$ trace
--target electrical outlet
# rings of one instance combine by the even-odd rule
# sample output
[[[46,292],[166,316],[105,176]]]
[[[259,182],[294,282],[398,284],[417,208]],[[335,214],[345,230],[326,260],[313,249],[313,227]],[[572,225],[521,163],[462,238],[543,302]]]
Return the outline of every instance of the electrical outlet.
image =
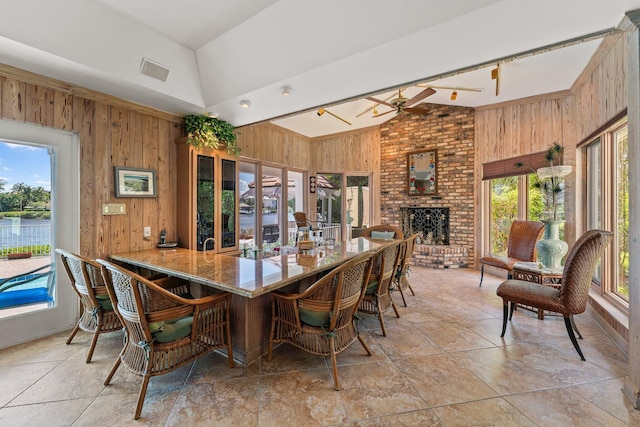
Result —
[[[145,226],[143,230],[143,237],[147,238],[150,237],[151,237],[151,227],[149,226]]]

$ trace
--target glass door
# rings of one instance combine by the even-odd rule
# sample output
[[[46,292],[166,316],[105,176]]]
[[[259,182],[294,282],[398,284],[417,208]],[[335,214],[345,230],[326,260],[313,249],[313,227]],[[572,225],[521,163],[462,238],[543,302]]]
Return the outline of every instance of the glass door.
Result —
[[[77,297],[71,287],[61,264],[57,262],[54,249],[59,247],[75,252],[79,251],[79,145],[77,136],[40,127],[0,121],[0,164],[3,168],[0,186],[0,284],[0,331],[0,347],[5,347],[70,328],[74,323],[78,313]]]
[[[342,190],[343,176],[340,174],[325,174],[317,174],[316,180],[317,220],[322,222],[323,234],[326,239],[328,237],[336,239],[336,241],[342,240],[342,233],[343,203]],[[312,220],[316,220],[316,218],[311,218]]]
[[[371,177],[367,175],[348,175],[346,178],[346,227],[347,236],[352,237],[356,237],[360,235],[361,230],[370,226],[371,211],[372,207],[371,205],[370,188]]]
[[[222,164],[221,215],[221,249],[235,248],[236,244],[237,217],[236,204],[236,161],[224,159],[222,159]]]
[[[215,246],[215,223],[214,219],[215,215],[215,180],[214,176],[215,168],[215,158],[210,156],[197,155],[197,181],[196,185],[197,201],[196,231],[197,235],[196,241],[197,245],[197,250],[214,250]]]
[[[262,175],[261,186],[262,194],[261,198],[262,202],[262,229],[263,249],[273,246],[277,246],[282,243],[281,238],[283,205],[282,199],[283,169],[269,166],[262,166]]]

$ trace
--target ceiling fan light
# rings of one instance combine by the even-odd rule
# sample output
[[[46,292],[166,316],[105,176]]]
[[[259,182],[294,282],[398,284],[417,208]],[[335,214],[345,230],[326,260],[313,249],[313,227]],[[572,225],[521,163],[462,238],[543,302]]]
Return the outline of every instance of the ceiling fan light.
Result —
[[[458,93],[457,94],[457,90],[454,90],[451,94],[450,99],[453,101],[455,101],[457,97]]]
[[[251,104],[252,103],[248,100],[241,100],[240,103],[241,107],[246,109],[250,108]]]

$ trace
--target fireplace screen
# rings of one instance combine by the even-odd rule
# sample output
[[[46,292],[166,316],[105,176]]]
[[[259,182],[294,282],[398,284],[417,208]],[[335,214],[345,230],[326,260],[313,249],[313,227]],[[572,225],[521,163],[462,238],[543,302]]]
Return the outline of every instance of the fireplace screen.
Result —
[[[406,207],[402,207],[401,210],[403,233],[407,236],[417,232],[421,232],[421,241],[423,244],[436,245],[449,245],[449,208],[442,207],[436,208]]]

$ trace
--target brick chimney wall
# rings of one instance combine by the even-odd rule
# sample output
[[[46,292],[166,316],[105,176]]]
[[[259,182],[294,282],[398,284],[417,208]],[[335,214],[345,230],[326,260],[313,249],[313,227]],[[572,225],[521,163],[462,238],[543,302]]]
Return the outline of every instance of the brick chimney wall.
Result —
[[[407,206],[430,207],[450,207],[450,245],[464,247],[467,254],[474,254],[474,212],[473,208],[474,192],[474,112],[473,108],[428,104],[432,112],[425,116],[410,114],[398,115],[380,126],[381,147],[381,223],[401,225],[400,207]],[[424,151],[437,149],[437,196],[442,199],[434,199],[432,195],[418,196],[409,196],[407,190],[408,173],[407,168],[408,153],[416,151]],[[470,259],[466,264],[472,264]]]

